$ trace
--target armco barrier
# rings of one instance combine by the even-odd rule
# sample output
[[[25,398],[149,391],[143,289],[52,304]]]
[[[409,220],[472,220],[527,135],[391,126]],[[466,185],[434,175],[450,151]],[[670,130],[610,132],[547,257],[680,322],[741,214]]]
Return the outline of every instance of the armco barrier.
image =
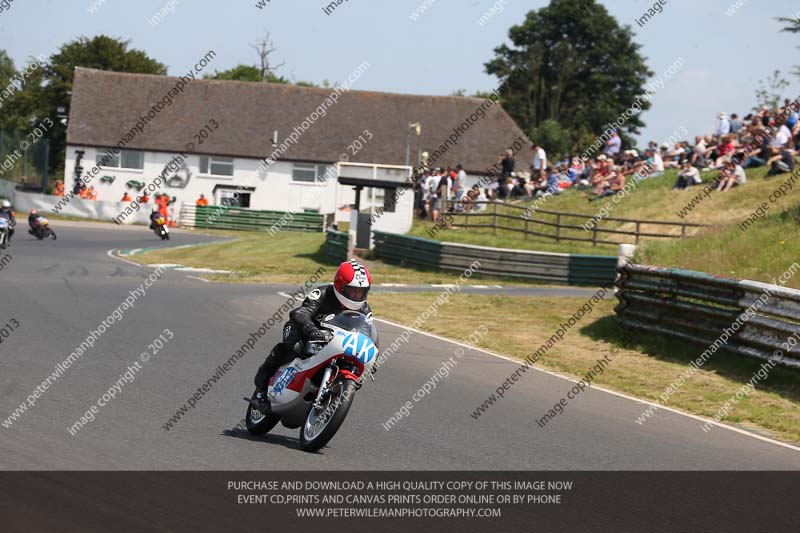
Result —
[[[719,277],[693,271],[629,264],[620,268],[617,282],[619,303],[615,310],[619,321],[623,327],[700,344],[708,347],[717,342],[718,349],[742,355],[770,360],[778,349],[783,351],[783,359],[774,359],[785,366],[800,368],[800,343],[794,337],[800,330],[800,291],[753,281]],[[726,329],[731,332],[729,340],[723,344],[718,340]],[[753,305],[766,294],[770,296],[763,305]],[[740,316],[743,325],[732,326]],[[744,312],[749,309],[753,316]]]
[[[188,227],[230,230],[280,232],[281,231],[294,231],[317,232],[323,231],[324,215],[317,213],[295,213],[279,211],[263,211],[247,209],[238,207],[216,206],[199,207],[195,205],[184,203],[181,207],[181,225]]]
[[[326,239],[324,247],[324,253],[329,262],[336,264],[346,261],[348,258],[347,254],[348,246],[348,233],[336,231],[332,229],[328,229],[326,233]]]
[[[476,260],[481,261],[480,273],[499,277],[522,278],[549,282],[582,285],[600,285],[613,283],[618,258],[614,256],[599,256],[541,252],[487,247],[444,242],[377,231],[373,231],[375,246],[374,252],[377,257],[389,262],[415,267],[463,271]]]

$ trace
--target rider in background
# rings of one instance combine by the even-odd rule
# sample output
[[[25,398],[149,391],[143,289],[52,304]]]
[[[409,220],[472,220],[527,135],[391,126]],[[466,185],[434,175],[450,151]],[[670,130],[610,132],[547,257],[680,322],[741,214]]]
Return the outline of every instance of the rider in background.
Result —
[[[366,300],[371,284],[371,277],[366,267],[352,259],[350,261],[341,263],[336,272],[333,283],[316,288],[307,295],[300,307],[290,311],[289,318],[283,328],[282,341],[275,345],[259,368],[254,380],[256,386],[259,390],[259,401],[267,403],[265,393],[268,388],[270,379],[280,367],[294,359],[296,355],[295,348],[299,341],[317,341],[326,340],[328,332],[319,329],[316,319],[345,310],[354,310],[371,317],[372,312]]]
[[[150,215],[150,229],[152,230],[156,229],[157,225],[157,221],[161,216],[160,212],[156,209],[153,209],[153,210]]]
[[[30,229],[36,231],[39,225],[38,219],[39,219],[36,209],[31,209],[28,217],[28,221]]]

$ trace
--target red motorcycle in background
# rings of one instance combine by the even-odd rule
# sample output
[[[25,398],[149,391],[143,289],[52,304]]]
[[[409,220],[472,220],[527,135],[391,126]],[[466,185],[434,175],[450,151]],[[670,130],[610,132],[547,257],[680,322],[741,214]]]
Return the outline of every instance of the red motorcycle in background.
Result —
[[[47,238],[53,240],[57,239],[56,235],[49,225],[49,221],[46,217],[40,216],[35,219],[34,225],[29,229],[29,233],[40,240]]]

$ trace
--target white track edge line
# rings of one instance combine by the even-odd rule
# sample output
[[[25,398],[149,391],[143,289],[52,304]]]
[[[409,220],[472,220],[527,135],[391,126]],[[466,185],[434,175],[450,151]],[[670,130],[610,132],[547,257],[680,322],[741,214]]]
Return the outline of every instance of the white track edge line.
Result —
[[[131,265],[133,265],[140,268],[146,268],[142,265],[134,262],[123,258],[116,255],[112,252],[118,251],[116,249],[112,249],[107,251],[107,255],[112,258],[122,261]]]
[[[732,426],[718,422],[713,419],[703,417],[668,407],[659,405],[655,403],[601,387],[590,386],[590,388],[616,396],[661,409],[730,430],[734,432],[796,451],[800,452],[800,447],[754,433]],[[521,360],[509,357],[453,340],[384,319],[374,318],[376,320],[400,328],[412,331],[472,350],[482,352],[488,355],[518,364],[522,364]],[[573,378],[532,365],[529,368],[566,380],[572,383],[578,383]]]

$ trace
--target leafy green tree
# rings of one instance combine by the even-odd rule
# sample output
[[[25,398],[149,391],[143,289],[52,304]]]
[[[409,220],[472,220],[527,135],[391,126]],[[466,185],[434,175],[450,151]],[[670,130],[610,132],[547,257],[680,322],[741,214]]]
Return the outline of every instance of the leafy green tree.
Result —
[[[547,159],[555,160],[565,153],[569,153],[573,146],[573,142],[568,131],[565,130],[560,123],[552,119],[549,119],[544,121],[532,131],[532,139],[537,143],[544,147],[547,153],[553,155]]]
[[[602,5],[592,0],[552,0],[548,6],[528,13],[524,22],[509,29],[510,46],[504,44],[495,48],[495,58],[485,64],[487,73],[498,76],[502,104],[523,130],[532,134],[546,121],[553,120],[568,132],[573,143],[588,133],[600,134],[639,99],[642,111],[650,107],[649,101],[639,97],[645,93],[645,82],[652,75],[639,51],[640,45],[634,42],[630,26],[621,27]],[[644,124],[637,111],[619,130],[624,140],[638,134]]]
[[[129,42],[103,35],[90,38],[82,37],[61,46],[58,52],[51,56],[45,70],[46,83],[35,88],[40,102],[39,118],[51,117],[55,123],[51,136],[50,162],[52,170],[63,168],[66,142],[66,126],[57,120],[58,108],[63,106],[68,112],[75,67],[82,67],[114,71],[165,75],[167,71],[165,65],[151,58],[143,51],[129,48]]]
[[[16,113],[12,109],[14,98],[13,96],[16,92],[17,87],[13,79],[16,75],[16,69],[12,60],[5,50],[0,50],[0,99],[2,99],[0,110],[0,131],[16,129],[18,117]]]
[[[261,75],[257,67],[240,64],[230,69],[220,72],[216,72],[212,75],[205,75],[204,78],[220,80],[230,80],[256,82],[261,82]]]
[[[800,18],[792,18],[782,17],[777,20],[788,24],[781,31],[785,32],[796,33],[800,33]],[[796,66],[794,73],[795,75],[800,77],[800,66]]]

